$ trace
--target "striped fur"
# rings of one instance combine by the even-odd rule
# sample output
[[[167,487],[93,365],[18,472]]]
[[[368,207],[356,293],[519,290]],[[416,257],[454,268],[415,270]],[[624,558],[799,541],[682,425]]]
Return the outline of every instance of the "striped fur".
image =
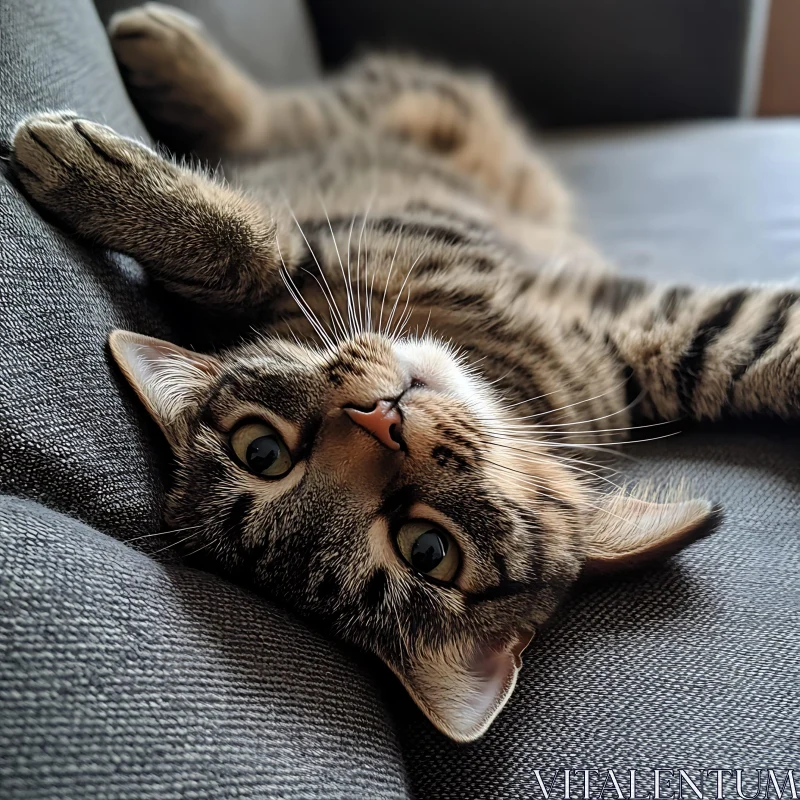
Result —
[[[655,285],[618,275],[570,228],[569,197],[489,81],[398,58],[369,58],[318,86],[302,89],[262,89],[226,60],[193,19],[154,3],[114,18],[110,37],[133,97],[154,128],[169,142],[223,161],[228,182],[179,164],[70,112],[42,113],[20,123],[14,138],[14,165],[27,193],[78,235],[135,257],[167,288],[215,311],[258,316],[264,335],[233,350],[206,356],[122,331],[111,337],[114,356],[171,443],[177,464],[166,513],[170,525],[193,531],[182,544],[220,569],[383,658],[438,728],[458,740],[471,740],[486,730],[514,688],[521,652],[582,570],[610,571],[663,557],[710,531],[720,516],[708,502],[676,494],[661,501],[608,489],[604,474],[579,458],[624,439],[636,423],[771,414],[793,419],[800,411],[800,305],[798,292],[774,288],[711,289]],[[397,529],[410,518],[425,518],[449,531],[461,549],[461,569],[444,585],[412,570],[396,549]],[[232,457],[230,433],[242,420],[264,419],[282,434],[297,463],[285,478],[270,482],[249,473]],[[402,416],[404,448],[388,449],[351,422],[343,407],[369,408],[383,398],[393,399]]]

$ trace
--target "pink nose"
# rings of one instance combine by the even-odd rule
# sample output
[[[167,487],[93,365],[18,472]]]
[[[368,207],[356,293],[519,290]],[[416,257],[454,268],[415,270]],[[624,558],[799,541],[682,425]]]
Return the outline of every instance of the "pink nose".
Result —
[[[344,410],[354,422],[372,435],[382,444],[390,450],[397,450],[401,448],[400,439],[402,431],[402,417],[393,402],[386,400],[379,400],[371,411],[363,411],[350,407],[345,407]]]

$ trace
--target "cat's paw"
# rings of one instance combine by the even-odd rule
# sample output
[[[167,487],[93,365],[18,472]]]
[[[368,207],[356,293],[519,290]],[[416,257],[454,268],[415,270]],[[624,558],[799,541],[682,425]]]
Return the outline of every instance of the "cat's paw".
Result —
[[[156,75],[162,72],[164,64],[173,62],[177,50],[183,50],[186,55],[191,55],[198,42],[204,39],[203,26],[199,20],[187,12],[160,3],[150,2],[142,6],[115,13],[109,21],[108,31],[112,46],[120,63],[134,71],[133,76],[144,81],[149,70]]]
[[[12,137],[11,164],[19,181],[30,197],[49,210],[60,215],[65,211],[75,212],[94,195],[99,200],[109,186],[120,185],[123,175],[142,167],[159,156],[145,146],[121,136],[107,126],[88,121],[69,111],[39,113],[25,119],[17,127]]]
[[[109,38],[129,92],[151,131],[159,138],[178,149],[193,149],[205,155],[218,155],[245,125],[249,110],[244,98],[246,82],[207,36],[201,23],[189,14],[158,3],[148,4],[115,14],[108,25]]]

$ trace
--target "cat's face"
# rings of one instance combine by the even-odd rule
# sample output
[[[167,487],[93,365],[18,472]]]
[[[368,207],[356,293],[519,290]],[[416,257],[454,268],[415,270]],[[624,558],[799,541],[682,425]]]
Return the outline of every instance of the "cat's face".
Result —
[[[265,340],[218,357],[203,356],[145,337],[117,331],[110,340],[115,357],[170,441],[176,460],[174,483],[168,499],[167,522],[174,528],[194,528],[186,549],[209,556],[230,575],[255,586],[300,613],[320,621],[340,637],[378,654],[399,677],[422,709],[441,730],[457,740],[472,740],[485,731],[513,690],[522,652],[588,560],[608,569],[676,548],[701,531],[709,509],[703,502],[656,504],[615,496],[599,509],[596,496],[531,433],[527,442],[508,439],[509,416],[487,384],[462,365],[449,349],[431,339],[396,342],[366,333],[324,352],[281,340]]]

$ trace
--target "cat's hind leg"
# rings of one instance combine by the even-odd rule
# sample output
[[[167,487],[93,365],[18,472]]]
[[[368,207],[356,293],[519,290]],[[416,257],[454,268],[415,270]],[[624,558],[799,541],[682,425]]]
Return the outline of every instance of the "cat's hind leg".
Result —
[[[282,283],[279,270],[284,260],[291,266],[294,250],[292,228],[283,229],[280,217],[203,173],[176,165],[144,145],[121,136],[108,127],[84,120],[69,112],[50,112],[32,116],[18,125],[12,141],[12,166],[27,195],[71,230],[94,243],[132,256],[169,289],[207,305],[222,308],[252,308],[269,298]]]
[[[151,131],[156,137],[177,149],[194,152],[210,158],[250,149],[257,122],[255,118],[261,105],[261,91],[255,82],[226,57],[209,37],[199,20],[184,12],[159,3],[148,4],[115,14],[109,24],[109,38],[129,93]]]
[[[159,139],[179,151],[189,151],[214,160],[228,156],[256,156],[281,150],[295,150],[327,140],[359,125],[327,85],[296,88],[265,88],[260,86],[225,55],[212,40],[199,21],[186,13],[158,3],[148,3],[113,16],[109,25],[109,37],[129,92],[152,133]]]

